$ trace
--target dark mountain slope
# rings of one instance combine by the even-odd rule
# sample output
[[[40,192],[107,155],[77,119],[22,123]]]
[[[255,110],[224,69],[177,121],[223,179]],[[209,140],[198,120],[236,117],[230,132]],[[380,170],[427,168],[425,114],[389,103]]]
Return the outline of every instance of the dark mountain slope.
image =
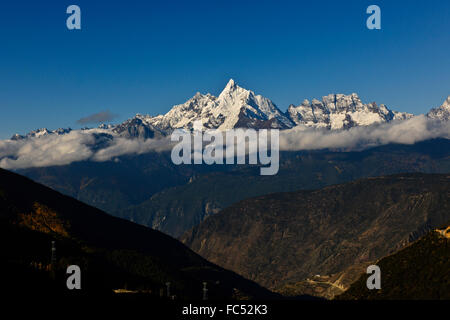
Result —
[[[336,298],[341,300],[348,299],[441,299],[450,300],[450,230],[449,228],[446,236],[436,231],[432,231],[422,238],[406,248],[390,256],[384,258],[376,263],[380,268],[381,272],[381,290],[368,290],[366,284],[368,275],[364,274],[344,293]]]
[[[200,257],[176,240],[159,232],[109,215],[16,174],[0,169],[0,240],[3,255],[1,267],[9,280],[4,289],[21,292],[38,291],[65,292],[65,268],[70,264],[81,265],[84,292],[98,292],[111,293],[112,289],[121,288],[151,290],[153,295],[158,295],[161,288],[165,287],[165,282],[169,281],[172,285],[172,293],[182,298],[201,298],[202,281],[210,282],[210,293],[212,298],[230,298],[237,295],[252,297],[274,297],[273,294],[252,282],[212,264]],[[58,260],[53,269],[57,276],[48,272],[50,260],[50,245],[52,240],[56,240]]]
[[[236,202],[248,198],[276,192],[288,192],[300,190],[321,188],[327,185],[342,183],[365,177],[377,176],[408,172],[439,173],[450,172],[450,140],[442,139],[435,139],[411,145],[388,145],[357,152],[310,151],[296,152],[281,152],[280,157],[280,170],[276,176],[259,176],[259,169],[247,166],[239,167],[230,172],[217,172],[199,175],[186,184],[166,189],[154,194],[151,198],[136,206],[113,212],[116,215],[156,229],[177,237],[183,233],[201,222],[205,217],[214,214]]]
[[[318,274],[323,275],[331,275],[346,272],[333,284],[344,288],[354,281],[365,265],[397,250],[430,229],[441,224],[450,219],[450,175],[402,174],[391,176],[365,179],[340,185],[336,185],[313,191],[303,191],[273,194],[241,201],[213,216],[209,217],[202,223],[184,235],[182,241],[205,258],[270,288],[278,288],[290,283],[295,283]]]
[[[187,183],[192,176],[207,172],[225,170],[227,166],[199,166],[185,165],[177,166],[173,164],[169,152],[149,152],[141,155],[128,155],[115,158],[111,161],[100,162],[90,161],[75,162],[69,165],[21,169],[17,170],[18,173],[64,194],[105,211],[111,213],[145,201],[152,195],[166,188]]]

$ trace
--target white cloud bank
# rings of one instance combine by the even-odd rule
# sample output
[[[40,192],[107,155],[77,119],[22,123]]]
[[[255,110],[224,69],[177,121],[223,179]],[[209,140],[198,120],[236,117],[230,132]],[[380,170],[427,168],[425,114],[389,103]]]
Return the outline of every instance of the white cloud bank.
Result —
[[[73,131],[64,135],[51,135],[23,140],[16,141],[8,140],[4,140],[0,141],[0,167],[7,169],[16,169],[32,167],[41,167],[55,165],[64,165],[72,162],[84,160],[91,157],[93,153],[89,147],[95,142],[94,136],[86,134],[80,131]]]
[[[112,139],[108,139],[106,146],[99,149],[95,147],[97,143],[105,143],[100,139],[90,130],[83,131],[75,131],[62,135],[50,135],[15,141],[13,140],[0,140],[0,167],[6,169],[21,169],[33,167],[43,167],[50,166],[67,165],[73,162],[88,160],[101,162],[112,160],[116,157],[128,154],[142,154],[151,151],[162,151],[167,149],[169,146],[167,139],[157,140],[148,139],[144,141],[137,139],[132,140],[112,135]]]
[[[84,131],[75,131],[62,135],[51,135],[15,141],[11,140],[0,140],[0,167],[7,169],[20,169],[34,167],[40,167],[60,165],[65,165],[78,161],[109,161],[123,155],[136,154],[141,154],[153,151],[161,152],[171,149],[173,145],[170,141],[170,137],[154,140],[129,139],[113,135],[108,138],[100,136],[108,131],[86,130]],[[391,143],[412,144],[424,140],[441,137],[450,139],[450,122],[442,122],[430,120],[424,116],[417,116],[407,120],[365,127],[356,127],[349,130],[341,130],[335,131],[314,129],[303,127],[298,127],[280,132],[280,150],[289,151],[321,149],[327,148],[332,149],[353,150]],[[100,140],[103,148],[96,148]]]
[[[423,115],[419,115],[407,120],[393,122],[376,125],[355,127],[348,130],[340,130],[336,131],[328,130],[317,130],[303,127],[297,127],[293,129],[285,131],[280,135],[280,150],[303,150],[326,149],[324,148],[349,150],[365,148],[392,143],[407,144],[412,144],[421,141],[434,138],[445,138],[450,139],[450,121],[443,122],[432,120]]]

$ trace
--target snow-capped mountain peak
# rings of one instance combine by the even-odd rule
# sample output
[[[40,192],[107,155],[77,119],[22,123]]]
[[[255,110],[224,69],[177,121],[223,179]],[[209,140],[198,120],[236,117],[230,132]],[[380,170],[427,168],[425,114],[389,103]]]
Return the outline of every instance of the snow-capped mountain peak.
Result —
[[[441,106],[436,108],[431,109],[428,113],[427,116],[432,119],[444,121],[449,121],[450,119],[450,96],[447,97],[447,98]]]
[[[274,103],[268,99],[259,95],[255,95],[253,91],[248,90],[238,86],[234,80],[230,79],[227,84],[218,97],[208,94],[196,94],[184,104],[176,105],[167,114],[149,119],[149,123],[158,128],[165,130],[180,128],[192,128],[194,122],[200,120],[206,128],[211,128],[223,130],[239,127],[246,127],[259,128],[263,127],[278,128],[287,128],[292,127],[292,123],[284,113],[276,107]]]
[[[118,125],[101,125],[96,129],[80,129],[128,138],[158,138],[168,135],[176,128],[192,129],[195,121],[201,120],[205,128],[224,130],[235,128],[270,128],[287,129],[297,126],[304,126],[313,128],[340,129],[346,129],[358,126],[366,126],[378,123],[384,123],[396,120],[403,120],[411,118],[412,114],[393,111],[383,104],[378,105],[374,102],[364,104],[356,93],[346,94],[331,94],[323,96],[321,100],[315,99],[310,100],[306,99],[298,106],[291,104],[285,114],[271,100],[240,86],[231,78],[217,97],[209,93],[205,94],[198,92],[191,98],[184,103],[172,107],[166,114],[154,116],[137,114],[132,118]],[[52,135],[61,135],[69,133],[71,129],[64,129],[50,130],[43,128],[31,132],[24,136],[17,134],[10,139],[17,140]],[[450,95],[440,107],[432,109],[427,115],[431,119],[450,120]]]
[[[263,127],[278,128],[287,128],[292,127],[293,123],[284,114],[271,100],[260,95],[256,95],[253,91],[245,89],[237,85],[233,79],[231,79],[219,96],[217,100],[217,104],[212,113],[218,117],[225,117],[224,122],[217,128],[222,129],[229,129],[237,127],[246,127],[259,128]]]
[[[11,140],[20,140],[28,138],[37,138],[50,135],[63,135],[72,131],[72,129],[70,128],[59,128],[55,130],[49,130],[46,128],[40,128],[42,129],[37,129],[30,132],[23,136],[19,134],[14,134],[11,138]]]
[[[238,88],[239,88],[233,79],[230,79],[225,87],[222,92],[223,93],[227,93],[237,89]]]
[[[356,126],[365,126],[377,123],[388,122],[392,120],[401,120],[409,118],[413,116],[412,114],[402,113],[389,110],[383,103],[379,107],[375,102],[364,104],[355,92],[349,95],[341,94],[330,94],[322,98],[322,100],[313,99],[310,104],[309,100],[305,100],[298,106],[291,105],[288,109],[288,113],[292,121],[297,125],[304,125],[309,127],[335,129],[344,129]]]

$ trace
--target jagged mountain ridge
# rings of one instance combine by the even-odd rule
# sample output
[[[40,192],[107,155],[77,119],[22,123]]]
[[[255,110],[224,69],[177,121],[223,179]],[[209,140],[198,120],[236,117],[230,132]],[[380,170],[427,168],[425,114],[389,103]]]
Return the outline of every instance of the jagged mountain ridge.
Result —
[[[185,103],[173,107],[164,115],[151,116],[138,114],[134,117],[118,125],[100,125],[99,129],[128,138],[156,138],[167,135],[174,129],[180,128],[191,129],[195,120],[201,120],[205,128],[224,130],[240,127],[257,129],[268,128],[289,129],[301,125],[314,128],[341,129],[347,129],[357,126],[366,126],[378,123],[385,123],[394,120],[403,120],[411,118],[413,114],[390,110],[386,105],[382,104],[378,106],[375,102],[364,104],[355,92],[349,95],[339,94],[330,94],[319,100],[315,99],[311,101],[305,100],[298,106],[291,104],[284,114],[271,100],[239,86],[232,78],[218,97],[208,94],[197,93]],[[427,116],[432,119],[448,121],[450,114],[450,95],[442,106],[430,110]],[[69,129],[60,129],[52,131],[44,128],[30,132],[24,136],[17,134],[11,138],[17,140],[54,134],[64,134],[73,130]]]
[[[287,112],[292,120],[296,125],[304,125],[310,127],[333,129],[345,129],[357,126],[364,126],[376,123],[389,122],[393,120],[404,120],[412,117],[414,115],[407,113],[403,113],[389,110],[383,103],[379,106],[374,102],[367,104],[363,104],[359,97],[355,92],[350,95],[338,94],[331,94],[322,98],[322,102],[314,98],[311,103],[306,99],[298,106],[290,105]]]
[[[429,118],[443,121],[447,121],[450,120],[450,95],[440,107],[434,108],[429,111],[427,115]]]
[[[293,123],[288,118],[272,101],[260,95],[256,95],[253,91],[247,90],[239,86],[231,79],[218,97],[208,94],[205,95],[198,93],[184,104],[174,106],[168,113],[162,116],[153,117],[147,116],[147,122],[161,129],[166,130],[180,128],[184,128],[188,129],[192,128],[194,121],[202,121],[205,128],[225,130],[237,127],[244,119],[248,120],[247,127],[256,127],[270,121],[270,127],[282,129],[292,127]]]
[[[112,128],[112,131],[120,136],[128,138],[141,138],[145,139],[152,138],[150,139],[160,138],[166,135],[166,132],[158,128],[147,122],[139,116],[128,120],[123,123]]]
[[[345,276],[346,281],[340,284],[344,289],[358,277],[365,265],[396,251],[406,245],[423,231],[438,227],[449,219],[449,196],[450,177],[446,174],[399,174],[397,175],[363,179],[340,185],[329,186],[319,190],[272,194],[260,197],[247,199],[234,204],[205,220],[182,237],[182,241],[199,254],[213,262],[236,272],[272,289],[318,275],[332,275],[348,270]],[[348,269],[353,266],[360,270]]]
[[[49,135],[63,135],[68,133],[72,131],[72,129],[70,128],[61,128],[54,130],[50,130],[46,128],[42,128],[31,131],[24,136],[19,134],[14,134],[11,138],[11,140],[22,140],[22,139],[38,137]]]

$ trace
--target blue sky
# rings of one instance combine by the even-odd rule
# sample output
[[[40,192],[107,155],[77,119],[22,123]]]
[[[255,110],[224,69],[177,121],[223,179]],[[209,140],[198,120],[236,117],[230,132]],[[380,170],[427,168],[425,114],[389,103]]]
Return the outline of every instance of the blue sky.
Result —
[[[441,104],[450,93],[450,0],[409,1],[394,0],[296,1],[221,1],[143,1],[131,0],[99,1],[93,0],[23,1],[17,0],[0,3],[0,139],[8,138],[14,133],[24,133],[37,128],[79,127],[76,120],[107,109],[118,116],[116,123],[137,113],[154,114],[167,112],[172,105],[184,102],[197,92],[218,94],[231,77],[239,84],[271,99],[284,111],[290,103],[298,104],[305,98],[319,98],[329,93],[358,93],[363,101],[384,103],[395,110],[422,113]],[[82,14],[82,31],[69,31],[66,27],[66,7],[71,4],[79,4]],[[381,7],[382,30],[367,30],[365,9],[373,3]]]

